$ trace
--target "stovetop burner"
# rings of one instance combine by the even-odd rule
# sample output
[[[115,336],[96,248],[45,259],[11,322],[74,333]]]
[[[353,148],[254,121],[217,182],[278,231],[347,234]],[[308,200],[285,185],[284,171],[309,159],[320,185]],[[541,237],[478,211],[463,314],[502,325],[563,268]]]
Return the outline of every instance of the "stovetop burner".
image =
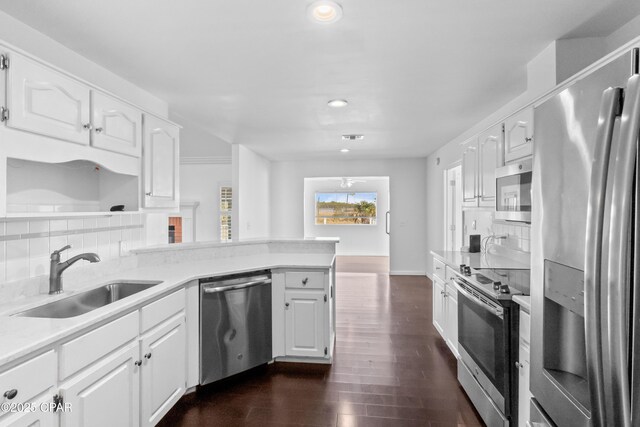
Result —
[[[530,284],[530,270],[526,269],[493,269],[489,268],[473,269],[465,265],[460,265],[460,274],[472,285],[480,290],[486,295],[496,300],[510,300],[513,295],[529,295]]]

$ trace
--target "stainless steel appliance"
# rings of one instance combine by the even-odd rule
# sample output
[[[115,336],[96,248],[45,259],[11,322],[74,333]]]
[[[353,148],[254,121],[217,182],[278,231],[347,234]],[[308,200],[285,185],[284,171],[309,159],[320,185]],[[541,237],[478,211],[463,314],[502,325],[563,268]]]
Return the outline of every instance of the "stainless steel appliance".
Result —
[[[495,218],[509,221],[526,222],[531,222],[531,193],[532,171],[532,159],[526,159],[521,161],[496,169],[496,187]]]
[[[637,170],[638,136],[640,125],[640,76],[638,72],[638,50],[634,49],[610,61],[535,108],[535,127],[532,236],[531,392],[552,421],[562,427],[585,426],[605,426],[628,427],[640,425],[640,299],[638,259],[640,246],[637,202],[640,189]]]
[[[235,374],[268,362],[272,360],[272,322],[271,275],[268,270],[246,274],[230,276],[200,280],[200,384],[203,385]]]
[[[502,426],[517,425],[517,373],[513,366],[517,360],[519,311],[517,305],[511,301],[513,295],[529,294],[528,270],[503,270],[485,269],[473,270],[466,266],[461,266],[460,273],[452,277],[458,292],[458,340],[460,356],[458,363],[458,379],[486,424],[490,426]]]

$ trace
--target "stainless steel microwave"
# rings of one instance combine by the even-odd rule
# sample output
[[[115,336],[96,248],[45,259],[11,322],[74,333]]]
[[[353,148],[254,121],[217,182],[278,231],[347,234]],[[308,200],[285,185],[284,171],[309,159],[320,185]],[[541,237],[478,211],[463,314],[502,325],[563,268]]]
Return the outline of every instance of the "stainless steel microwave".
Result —
[[[496,187],[495,210],[495,219],[531,223],[531,201],[532,159],[530,158],[510,164],[500,168],[496,169]]]

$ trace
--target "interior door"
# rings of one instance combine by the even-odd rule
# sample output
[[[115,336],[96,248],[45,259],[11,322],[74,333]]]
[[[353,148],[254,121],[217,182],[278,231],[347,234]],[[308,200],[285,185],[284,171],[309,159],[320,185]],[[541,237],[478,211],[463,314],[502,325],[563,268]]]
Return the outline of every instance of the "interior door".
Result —
[[[68,76],[34,60],[30,59],[19,54],[10,54],[11,65],[8,70],[7,93],[9,113],[8,126],[14,128],[32,132],[84,145],[88,145],[90,141],[90,90],[88,86]]]

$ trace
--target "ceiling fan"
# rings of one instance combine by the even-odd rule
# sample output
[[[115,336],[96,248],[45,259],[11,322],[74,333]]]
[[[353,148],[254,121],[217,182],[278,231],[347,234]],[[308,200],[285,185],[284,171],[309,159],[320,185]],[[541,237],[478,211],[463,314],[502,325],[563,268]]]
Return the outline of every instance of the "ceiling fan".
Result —
[[[345,178],[341,178],[341,180],[340,187],[344,189],[345,188],[350,188],[355,183],[366,182],[366,180],[362,180],[358,179],[343,177]]]

